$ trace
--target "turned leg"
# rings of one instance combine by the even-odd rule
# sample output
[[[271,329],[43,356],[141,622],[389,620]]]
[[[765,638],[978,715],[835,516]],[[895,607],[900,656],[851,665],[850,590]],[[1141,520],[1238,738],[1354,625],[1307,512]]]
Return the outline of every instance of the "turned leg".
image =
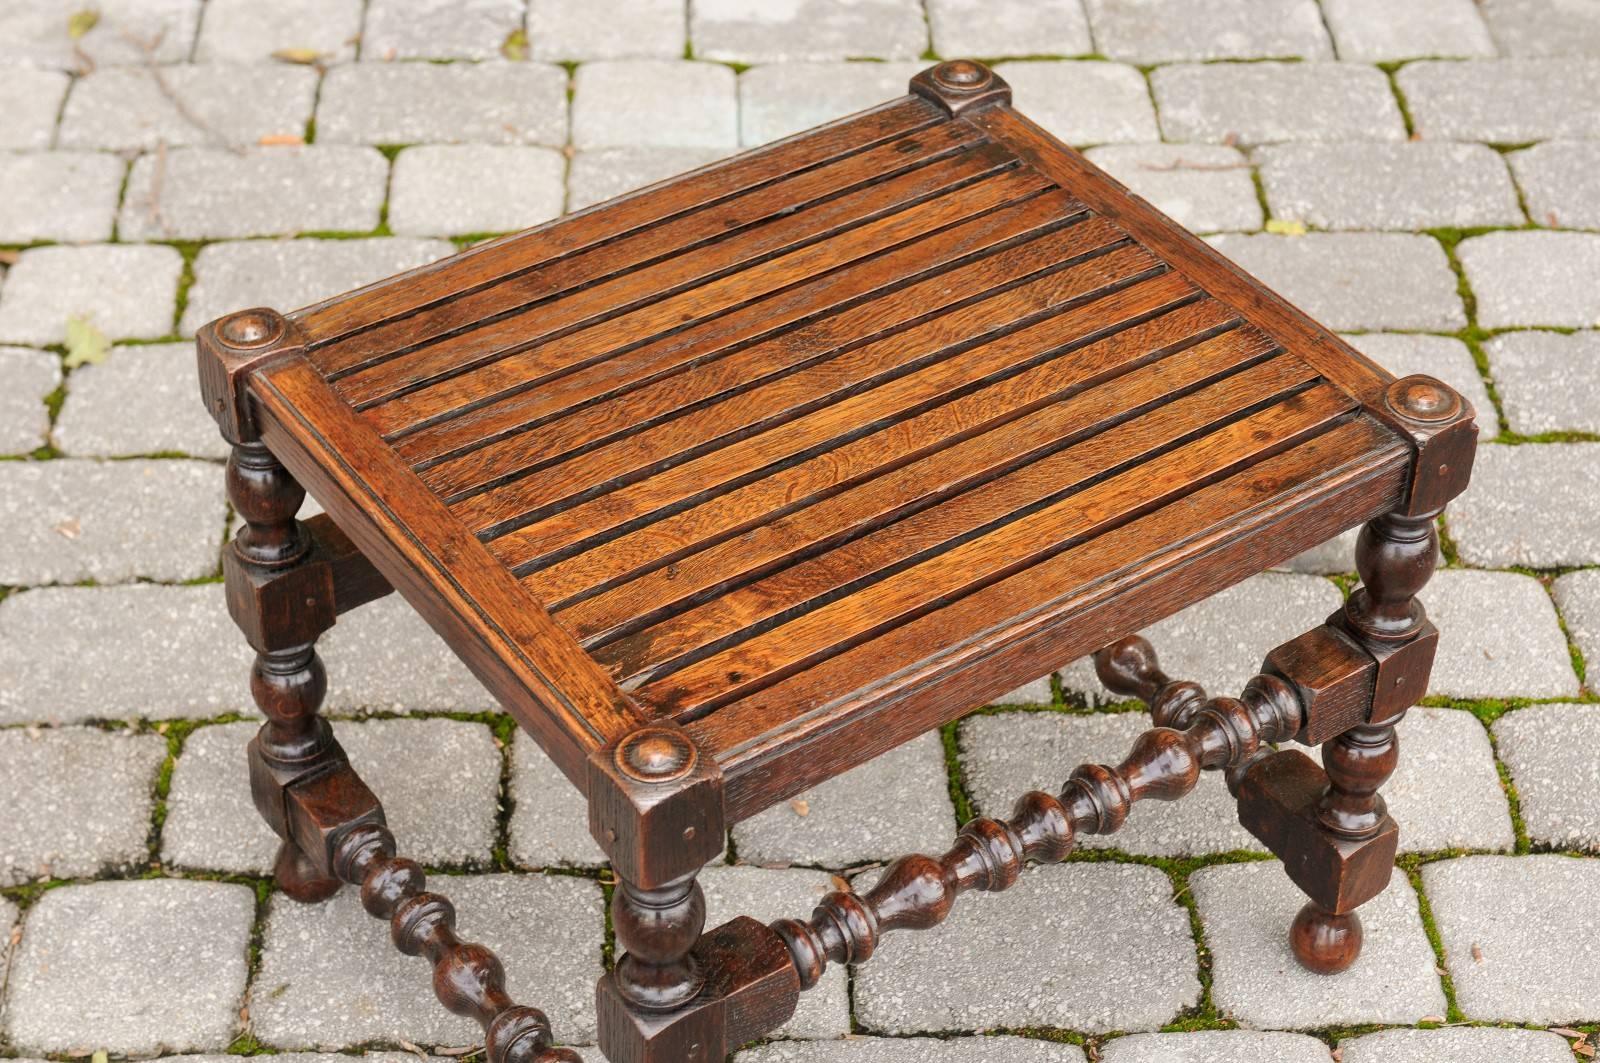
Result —
[[[646,1013],[671,1013],[693,999],[704,985],[704,977],[690,950],[697,942],[705,925],[706,909],[703,892],[696,877],[692,875],[657,889],[643,889],[623,879],[618,882],[612,905],[613,926],[619,948],[625,950],[616,967],[616,986],[623,997],[634,1007]]]

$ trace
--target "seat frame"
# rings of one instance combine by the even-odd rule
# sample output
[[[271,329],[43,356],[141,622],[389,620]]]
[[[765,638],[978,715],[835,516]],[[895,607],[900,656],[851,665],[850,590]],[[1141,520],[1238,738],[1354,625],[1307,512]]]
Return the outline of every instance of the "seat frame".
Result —
[[[1307,357],[1395,438],[1346,491],[1267,515],[1232,539],[1198,548],[1159,582],[1123,595],[1145,606],[1076,618],[1105,637],[1094,662],[1110,690],[1148,703],[1155,723],[1117,766],[1084,765],[1071,772],[1059,794],[1024,793],[1009,820],[972,820],[943,856],[912,855],[893,863],[869,893],[830,892],[809,917],[766,924],[741,917],[708,932],[698,870],[721,852],[729,824],[956,716],[1002,674],[1023,682],[1056,644],[1017,631],[988,647],[987,687],[962,687],[959,667],[926,689],[884,687],[877,699],[896,713],[856,710],[880,734],[857,749],[802,744],[737,778],[684,726],[644,712],[513,582],[469,561],[481,547],[408,477],[311,368],[294,321],[268,309],[244,310],[206,326],[198,340],[203,397],[231,447],[227,491],[243,523],[225,558],[228,608],[257,655],[250,688],[267,720],[248,750],[254,804],[282,841],[274,871],[279,886],[296,901],[321,901],[348,882],[405,954],[427,956],[441,1003],[482,1023],[490,1063],[572,1062],[538,1009],[512,1003],[493,952],[456,936],[451,902],[428,889],[421,866],[398,856],[379,801],[352,769],[319,711],[327,683],[314,643],[343,613],[399,589],[588,796],[590,828],[619,877],[611,911],[621,957],[597,986],[600,1048],[613,1063],[715,1060],[780,1026],[830,963],[866,963],[886,932],[936,926],[963,892],[1008,889],[1026,862],[1067,859],[1078,835],[1115,832],[1139,799],[1178,800],[1206,769],[1224,770],[1243,824],[1275,854],[1309,898],[1290,928],[1293,953],[1307,969],[1330,974],[1356,962],[1363,936],[1357,909],[1387,886],[1399,835],[1378,791],[1398,762],[1397,724],[1426,691],[1438,636],[1416,597],[1438,562],[1437,516],[1469,480],[1477,431],[1469,404],[1432,377],[1391,378],[1012,112],[1004,83],[979,64],[955,60],[917,75],[911,91],[990,128],[1041,168],[1102,192],[1095,206],[1166,257],[1203,262],[1207,287],[1306,344]],[[1326,623],[1274,649],[1236,699],[1166,677],[1137,628],[1355,524],[1363,524],[1355,558],[1362,584]],[[1272,748],[1288,740],[1323,746],[1323,767],[1302,753]],[[297,520],[308,486],[328,514]]]

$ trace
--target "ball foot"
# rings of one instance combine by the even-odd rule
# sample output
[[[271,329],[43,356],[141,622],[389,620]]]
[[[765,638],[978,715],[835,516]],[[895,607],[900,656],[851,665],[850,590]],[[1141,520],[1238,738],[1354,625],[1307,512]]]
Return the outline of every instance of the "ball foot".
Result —
[[[1345,971],[1354,964],[1359,955],[1363,940],[1363,930],[1360,918],[1356,913],[1337,914],[1328,912],[1314,903],[1308,902],[1297,914],[1291,926],[1290,941],[1292,950],[1300,965],[1314,973],[1327,975]]]
[[[332,897],[339,889],[342,884],[338,879],[323,875],[296,846],[286,842],[280,846],[274,866],[274,877],[277,884],[290,898],[302,903],[316,903]]]

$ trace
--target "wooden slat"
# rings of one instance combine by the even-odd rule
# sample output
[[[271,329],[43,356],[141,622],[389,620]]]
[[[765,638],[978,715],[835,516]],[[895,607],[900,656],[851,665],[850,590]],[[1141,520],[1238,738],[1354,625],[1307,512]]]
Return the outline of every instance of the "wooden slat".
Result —
[[[1354,401],[1340,390],[1325,386],[1293,397],[1166,454],[1114,476],[852,594],[697,661],[639,688],[640,701],[683,720],[693,719],[987,585],[1009,576],[1101,531],[1108,530],[1247,466],[1323,429],[1352,408]]]
[[[353,332],[426,308],[465,292],[493,284],[554,259],[614,240],[684,213],[707,208],[723,200],[801,171],[858,153],[864,149],[948,121],[944,110],[918,97],[907,97],[797,137],[773,144],[521,233],[483,244],[438,263],[307,308],[295,317],[314,345],[325,345]]]

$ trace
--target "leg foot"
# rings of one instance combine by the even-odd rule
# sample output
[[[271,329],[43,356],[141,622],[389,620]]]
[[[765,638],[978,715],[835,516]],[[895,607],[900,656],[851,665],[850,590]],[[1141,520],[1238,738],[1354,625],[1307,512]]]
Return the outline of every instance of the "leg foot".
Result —
[[[332,897],[341,887],[341,882],[336,878],[322,875],[300,849],[292,843],[284,842],[280,846],[274,865],[274,877],[277,884],[288,896],[301,903],[316,903]]]
[[[1326,911],[1314,902],[1307,902],[1296,915],[1290,930],[1290,945],[1297,961],[1308,970],[1321,975],[1335,974],[1349,969],[1359,956],[1363,941],[1363,926],[1356,912],[1337,914]]]

